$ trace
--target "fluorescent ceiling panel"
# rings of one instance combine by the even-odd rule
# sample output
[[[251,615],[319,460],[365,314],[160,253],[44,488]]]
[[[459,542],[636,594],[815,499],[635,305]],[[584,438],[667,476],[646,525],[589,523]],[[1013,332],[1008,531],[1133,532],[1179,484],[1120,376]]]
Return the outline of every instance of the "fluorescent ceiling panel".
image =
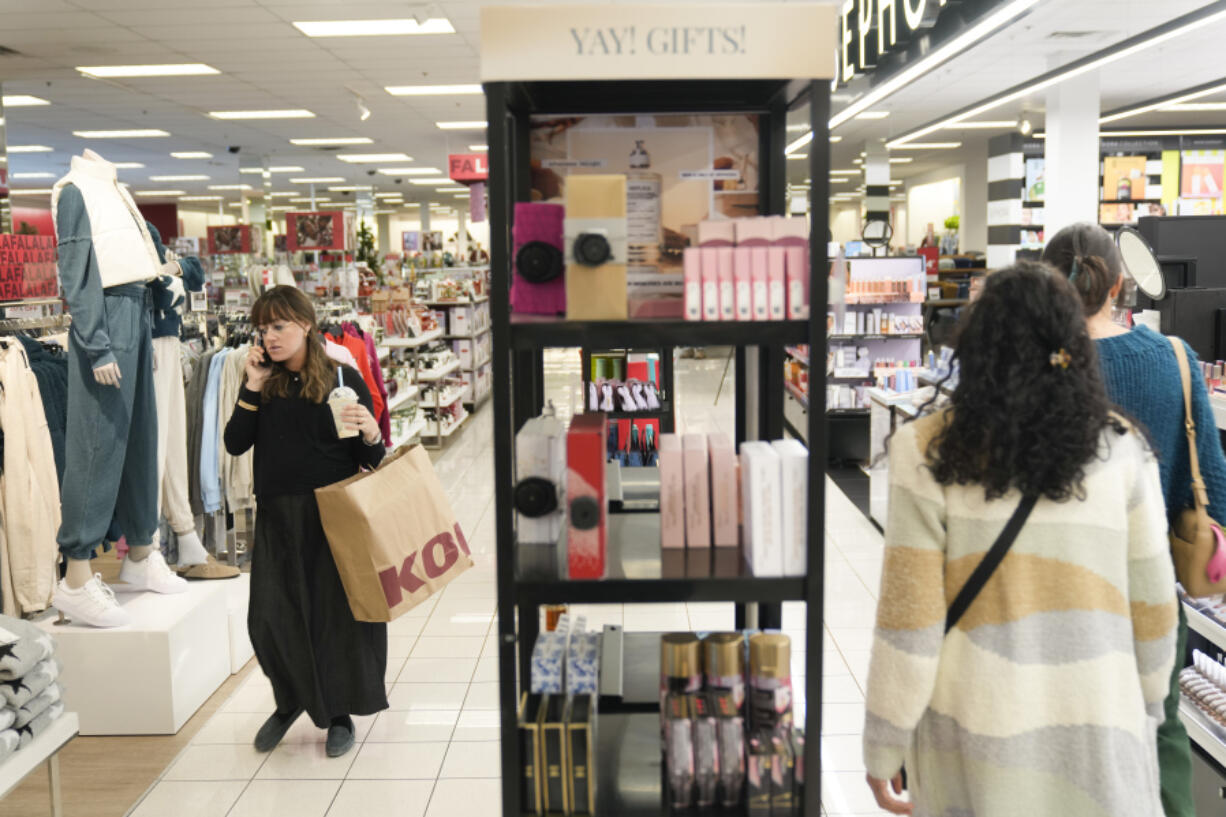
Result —
[[[211,177],[207,175],[155,175],[149,177],[150,181],[162,182],[208,181]]]
[[[437,127],[444,130],[475,130],[486,129],[487,123],[483,120],[481,121],[440,121],[436,123]]]
[[[335,158],[348,163],[379,163],[402,162],[412,162],[413,158],[403,153],[367,153],[365,154],[337,154]]]
[[[186,191],[178,190],[142,190],[140,191],[135,191],[135,195],[140,196],[150,196],[175,197],[185,195]]]
[[[54,174],[43,172],[27,172],[23,173],[19,172],[11,173],[11,178],[17,180],[34,179],[55,178]]]
[[[178,159],[209,159],[213,158],[213,154],[202,151],[184,151],[182,152],[174,152],[170,153],[170,157]]]
[[[39,145],[8,145],[7,152],[11,154],[22,153],[52,152],[53,148],[49,146]]]
[[[73,131],[74,136],[87,139],[130,138],[152,138],[169,137],[170,133],[160,129],[131,129],[127,130],[91,130]]]
[[[345,177],[302,177],[298,178],[291,178],[290,182],[294,184],[313,184],[336,183],[345,181]]]
[[[420,22],[412,18],[398,19],[314,21],[293,21],[293,26],[309,37],[403,36],[407,35],[452,34],[456,31],[447,18],[431,18]]]
[[[401,168],[380,168],[378,172],[385,175],[394,176],[436,175],[441,173],[442,171],[436,168],[428,167],[405,167]]]
[[[488,152],[488,145],[481,144],[479,145],[469,145],[468,149],[473,152]]]
[[[393,96],[429,96],[452,95],[474,95],[483,93],[483,87],[479,84],[458,84],[454,85],[422,85],[400,86],[388,86],[384,89]]]
[[[350,145],[369,144],[373,143],[373,139],[366,137],[320,137],[318,138],[295,138],[289,140],[291,144],[302,146],[319,146]]]
[[[87,76],[97,78],[125,78],[214,75],[221,73],[216,69],[204,63],[187,63],[181,64],[120,65],[116,66],[78,66],[75,70]]]
[[[213,111],[209,112],[208,117],[220,120],[261,120],[315,118],[315,113],[305,109],[279,109],[275,110],[247,110]]]
[[[28,95],[5,95],[0,98],[3,103],[3,107],[8,108],[46,106],[52,104],[47,100],[39,97]]]

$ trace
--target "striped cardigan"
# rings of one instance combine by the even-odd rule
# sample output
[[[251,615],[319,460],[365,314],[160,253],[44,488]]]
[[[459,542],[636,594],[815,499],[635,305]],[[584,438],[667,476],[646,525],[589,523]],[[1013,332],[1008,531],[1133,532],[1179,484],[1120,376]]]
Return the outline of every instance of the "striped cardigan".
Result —
[[[939,486],[926,466],[924,454],[942,416],[935,415],[900,428],[890,445],[890,503],[880,598],[868,683],[864,751],[865,767],[874,778],[890,779],[906,764],[917,817],[1002,817],[1006,815],[1075,815],[1079,817],[1161,817],[1155,735],[1173,666],[1176,631],[1175,579],[1167,545],[1165,512],[1156,461],[1137,433],[1105,432],[1100,456],[1086,467],[1085,499],[1058,503],[1041,499],[1002,564],[954,630],[943,636],[946,608],[988,550],[1020,501],[1017,492],[988,503],[980,486]]]

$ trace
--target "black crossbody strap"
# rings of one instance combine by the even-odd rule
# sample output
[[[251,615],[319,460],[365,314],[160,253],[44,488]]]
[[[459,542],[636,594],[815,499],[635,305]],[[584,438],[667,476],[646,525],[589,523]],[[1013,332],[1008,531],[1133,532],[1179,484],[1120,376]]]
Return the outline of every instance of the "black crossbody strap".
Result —
[[[1038,495],[1026,495],[1021,501],[997,539],[960,591],[948,610],[945,627],[946,634],[953,629],[967,611],[1003,560],[1015,540],[1037,502]]]

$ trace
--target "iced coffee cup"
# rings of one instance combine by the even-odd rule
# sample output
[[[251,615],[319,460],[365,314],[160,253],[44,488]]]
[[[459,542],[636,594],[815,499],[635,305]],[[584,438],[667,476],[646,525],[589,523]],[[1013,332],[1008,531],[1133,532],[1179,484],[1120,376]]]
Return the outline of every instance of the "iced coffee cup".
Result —
[[[328,398],[328,403],[331,409],[337,433],[338,438],[348,438],[356,436],[359,432],[357,427],[347,424],[343,416],[343,411],[346,407],[358,404],[359,400],[357,393],[351,388],[344,386],[339,386],[332,391]]]

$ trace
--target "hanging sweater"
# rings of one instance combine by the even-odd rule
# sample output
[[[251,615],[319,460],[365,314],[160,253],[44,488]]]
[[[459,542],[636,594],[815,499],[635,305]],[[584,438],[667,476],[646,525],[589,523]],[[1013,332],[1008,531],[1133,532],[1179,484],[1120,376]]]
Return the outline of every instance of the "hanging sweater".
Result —
[[[987,503],[981,486],[938,484],[924,462],[927,446],[943,414],[903,426],[890,442],[890,501],[880,599],[868,681],[864,752],[866,770],[876,778],[890,779],[906,764],[918,817],[998,817],[1002,815],[1076,815],[1080,817],[1161,817],[1155,735],[1175,656],[1176,601],[1157,466],[1137,433],[1104,432],[1100,456],[1086,465],[1085,499],[1058,503],[1041,498],[1005,559],[954,630],[944,636],[946,609],[995,540],[1020,501],[1017,492]]]
[[[1162,486],[1169,517],[1192,504],[1190,464],[1184,419],[1182,388],[1177,359],[1168,339],[1142,325],[1127,334],[1096,340],[1100,363],[1110,398],[1147,431],[1158,458]],[[1214,519],[1226,521],[1226,464],[1215,419],[1195,354],[1185,342],[1192,378],[1192,407],[1196,423],[1199,464],[1206,483],[1210,503],[1209,512]]]

